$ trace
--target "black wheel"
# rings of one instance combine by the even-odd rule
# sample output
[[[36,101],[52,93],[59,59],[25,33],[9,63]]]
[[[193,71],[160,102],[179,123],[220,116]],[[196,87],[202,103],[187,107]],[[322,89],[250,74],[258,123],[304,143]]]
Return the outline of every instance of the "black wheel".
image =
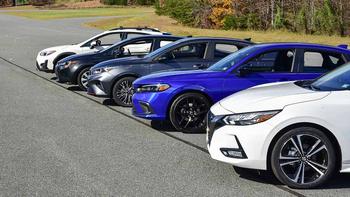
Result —
[[[116,82],[113,88],[113,99],[115,102],[117,104],[121,106],[127,107],[131,107],[132,105],[132,100],[133,90],[132,83],[137,79],[134,77],[124,77]]]
[[[323,184],[335,174],[336,168],[336,160],[334,147],[326,135],[321,131],[317,129],[309,127],[299,127],[291,130],[284,134],[276,143],[272,151],[271,160],[271,167],[274,174],[278,180],[290,187],[294,188],[303,189],[314,188]]]
[[[205,132],[206,122],[205,124],[206,115],[209,110],[211,105],[209,101],[206,97],[201,94],[197,93],[185,93],[176,98],[172,104],[170,108],[169,117],[172,124],[177,130],[183,132],[194,133]]]
[[[86,91],[87,89],[88,82],[89,70],[91,68],[86,68],[82,70],[81,70],[78,75],[77,78],[77,84],[79,85],[80,89]]]

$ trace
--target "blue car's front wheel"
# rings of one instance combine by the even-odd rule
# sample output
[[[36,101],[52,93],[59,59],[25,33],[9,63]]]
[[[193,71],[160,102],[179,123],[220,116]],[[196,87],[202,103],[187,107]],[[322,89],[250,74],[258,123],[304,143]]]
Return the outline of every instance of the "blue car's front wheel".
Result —
[[[186,93],[177,97],[172,104],[170,108],[169,114],[170,120],[173,125],[178,131],[192,133],[204,132],[206,127],[205,120],[206,115],[211,105],[209,100],[203,95],[198,93]]]

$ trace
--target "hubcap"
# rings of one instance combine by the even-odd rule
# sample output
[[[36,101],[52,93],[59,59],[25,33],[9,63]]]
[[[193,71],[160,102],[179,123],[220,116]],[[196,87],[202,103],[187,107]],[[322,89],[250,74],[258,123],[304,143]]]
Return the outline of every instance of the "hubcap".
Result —
[[[89,71],[84,72],[81,76],[81,83],[85,89],[86,87],[87,89],[88,81]]]
[[[132,86],[132,82],[128,80],[125,80],[121,82],[117,88],[116,92],[116,96],[120,101],[126,105],[131,105],[132,100],[132,96],[134,92]]]
[[[312,135],[307,134],[303,134],[290,137],[283,145],[280,153],[279,162],[280,168],[287,178],[295,183],[303,185],[304,184],[309,184],[318,181],[327,171],[329,163],[328,162],[328,151],[324,143],[317,137]]]
[[[205,116],[209,109],[209,107],[207,103],[201,99],[200,99],[193,97],[189,97],[180,101],[178,105],[176,106],[175,111],[176,117],[175,115],[176,121],[177,123],[180,128],[186,130],[195,130],[204,128],[205,124]]]

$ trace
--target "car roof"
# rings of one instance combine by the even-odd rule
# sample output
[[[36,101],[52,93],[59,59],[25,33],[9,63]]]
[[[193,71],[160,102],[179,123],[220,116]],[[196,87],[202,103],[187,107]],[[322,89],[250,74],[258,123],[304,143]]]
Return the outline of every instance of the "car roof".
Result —
[[[189,41],[189,42],[194,41],[232,41],[245,43],[250,44],[254,44],[254,43],[250,41],[249,42],[250,38],[244,39],[233,38],[223,37],[188,37],[180,41],[184,42]]]
[[[350,50],[348,49],[337,46],[327,45],[323,44],[311,43],[293,42],[273,42],[271,43],[259,43],[254,46],[257,47],[265,48],[284,47],[308,47],[324,49],[329,49],[342,51],[346,53],[350,53]]]

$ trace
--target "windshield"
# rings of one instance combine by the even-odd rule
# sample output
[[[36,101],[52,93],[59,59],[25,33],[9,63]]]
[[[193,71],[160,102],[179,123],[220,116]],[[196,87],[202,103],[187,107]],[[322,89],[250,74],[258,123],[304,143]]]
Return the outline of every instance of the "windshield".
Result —
[[[179,40],[168,44],[165,44],[167,45],[161,47],[145,56],[145,58],[153,58],[157,56],[160,52],[164,50],[165,51],[173,46],[179,44],[177,43],[181,42],[182,39]]]
[[[322,91],[327,91],[346,90],[350,90],[350,64],[344,64],[346,65],[340,67],[316,80],[311,84],[311,88]]]
[[[251,46],[244,48],[236,52],[235,52],[221,60],[214,64],[206,70],[215,71],[225,71],[232,67],[234,65],[242,60],[253,52],[257,50],[259,48],[256,46]]]

